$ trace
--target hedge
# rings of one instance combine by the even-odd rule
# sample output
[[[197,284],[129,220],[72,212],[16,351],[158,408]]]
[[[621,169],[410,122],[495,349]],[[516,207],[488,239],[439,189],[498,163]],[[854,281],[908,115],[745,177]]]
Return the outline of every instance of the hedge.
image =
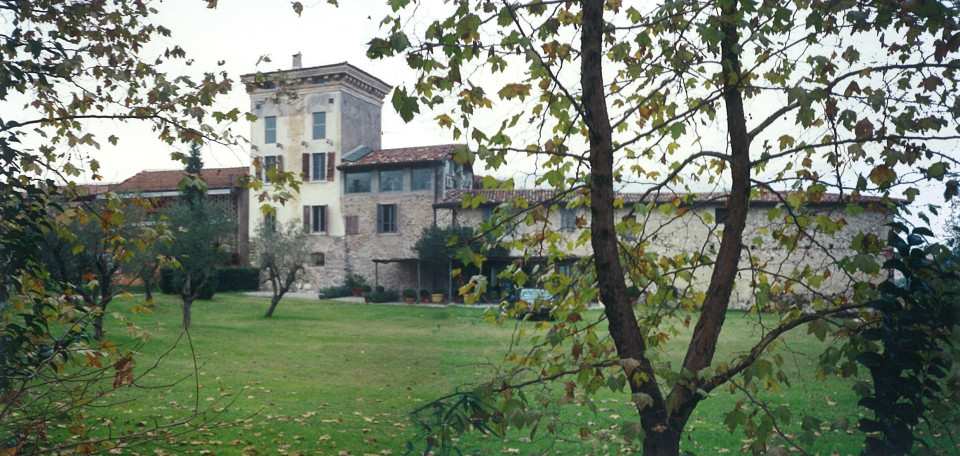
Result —
[[[253,267],[232,267],[218,270],[218,277],[219,281],[217,289],[218,292],[241,291],[255,291],[259,290],[260,280],[260,269]]]

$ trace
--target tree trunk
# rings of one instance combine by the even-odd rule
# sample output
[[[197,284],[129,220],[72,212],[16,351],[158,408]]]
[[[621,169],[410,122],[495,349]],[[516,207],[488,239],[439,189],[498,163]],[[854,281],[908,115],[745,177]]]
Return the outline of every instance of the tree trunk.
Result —
[[[196,295],[193,291],[191,274],[185,273],[183,276],[183,281],[181,289],[181,293],[183,317],[183,323],[184,329],[189,329],[191,322],[191,305]]]
[[[100,311],[94,320],[94,339],[100,340],[104,338],[103,321],[105,308],[98,306],[100,307]]]
[[[184,329],[189,329],[191,322],[191,307],[193,299],[190,299],[184,296],[182,305],[183,313],[183,323]]]
[[[652,403],[638,410],[646,437],[644,441],[644,456],[677,455],[682,424],[677,428],[671,420],[650,362],[645,355],[646,348],[627,289],[616,238],[613,204],[615,197],[613,186],[613,159],[612,130],[607,109],[602,74],[603,0],[588,0],[583,3],[583,25],[581,33],[581,79],[584,120],[589,130],[589,150],[591,205],[591,241],[600,296],[605,305],[605,313],[609,322],[609,330],[629,381],[632,394],[641,393],[651,397]]]
[[[152,281],[145,278],[144,277],[143,283],[144,281],[145,289],[145,302],[149,302],[153,300],[152,293]]]
[[[271,303],[265,315],[266,318],[272,317],[273,313],[279,302],[281,298],[281,295],[275,294],[274,294],[271,300]]]

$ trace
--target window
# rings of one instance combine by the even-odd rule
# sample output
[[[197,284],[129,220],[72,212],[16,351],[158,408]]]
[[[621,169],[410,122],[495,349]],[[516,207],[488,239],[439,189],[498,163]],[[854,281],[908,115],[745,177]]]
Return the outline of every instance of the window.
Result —
[[[316,153],[312,155],[311,180],[315,181],[322,180],[326,180],[326,154],[322,153]]]
[[[481,207],[481,212],[482,222],[486,222],[490,220],[493,216],[493,212],[494,208],[491,206],[485,206]]]
[[[327,232],[327,227],[326,206],[320,205],[314,206],[304,206],[304,212],[303,216],[304,220],[304,229],[306,232],[319,233],[323,233]]]
[[[715,212],[714,216],[717,224],[724,224],[728,214],[729,209],[725,207],[719,207],[715,208]]]
[[[277,142],[277,132],[276,117],[272,116],[267,116],[269,117],[265,117],[265,138],[264,142],[268,144]]]
[[[559,210],[561,219],[560,228],[561,231],[573,231],[576,227],[576,213],[570,209],[562,208]]]
[[[395,204],[377,205],[377,233],[397,233],[397,207]]]
[[[387,171],[380,171],[379,187],[379,191],[383,192],[398,191],[402,191],[402,170],[391,170]]]
[[[267,213],[269,214],[264,214],[263,223],[264,227],[268,230],[272,232],[276,230],[276,218],[275,214]]]
[[[322,76],[314,76],[312,81],[316,84],[320,84],[324,83],[324,76],[320,75]]]
[[[313,114],[313,139],[326,139],[326,112],[317,112]]]
[[[325,266],[325,254],[321,252],[314,252],[310,254],[312,264],[315,266]]]
[[[345,173],[346,193],[365,193],[371,191],[371,172],[357,172],[353,173]]]
[[[256,170],[256,178],[262,181],[264,177],[264,173],[269,173],[270,170],[273,169],[283,170],[283,157],[278,155],[269,155],[261,157],[261,168]]]
[[[424,190],[430,190],[432,186],[432,170],[429,168],[417,168],[412,170],[411,183],[411,191]]]
[[[355,215],[345,216],[345,234],[350,235],[354,235],[359,234],[359,225],[358,216]]]

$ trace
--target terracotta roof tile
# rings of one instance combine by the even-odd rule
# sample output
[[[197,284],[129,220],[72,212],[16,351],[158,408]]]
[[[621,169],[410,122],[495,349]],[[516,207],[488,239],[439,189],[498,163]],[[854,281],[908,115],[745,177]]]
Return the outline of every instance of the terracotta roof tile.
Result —
[[[339,165],[337,169],[350,169],[369,168],[384,165],[439,162],[440,162],[452,156],[453,152],[456,147],[461,146],[460,144],[448,144],[440,145],[376,150],[372,151],[355,162],[344,162]]]
[[[87,195],[103,194],[107,191],[112,191],[124,193],[137,192],[179,191],[178,184],[185,174],[185,170],[163,170],[159,171],[142,171],[131,177],[117,184],[99,184],[82,186]],[[217,168],[203,169],[202,176],[210,189],[229,188],[237,183],[238,179],[249,172],[247,167],[237,167],[233,168]]]

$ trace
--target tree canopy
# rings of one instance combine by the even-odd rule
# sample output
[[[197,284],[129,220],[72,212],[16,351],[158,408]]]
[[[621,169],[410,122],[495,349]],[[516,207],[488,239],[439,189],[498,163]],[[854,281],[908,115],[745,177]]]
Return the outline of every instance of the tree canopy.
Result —
[[[454,159],[481,162],[492,171],[512,166],[533,169],[536,185],[554,189],[554,201],[513,203],[514,210],[555,211],[559,200],[589,210],[589,229],[573,239],[539,228],[536,235],[520,236],[512,246],[550,252],[549,263],[561,260],[571,249],[589,244],[592,252],[576,276],[557,279],[566,289],[557,322],[532,339],[535,349],[515,358],[518,367],[487,385],[479,403],[531,418],[504,423],[539,430],[548,399],[514,394],[522,384],[514,375],[536,365],[538,383],[567,378],[566,396],[595,393],[599,388],[626,389],[637,408],[636,420],[624,418],[622,437],[643,442],[644,455],[679,454],[681,435],[695,407],[724,385],[746,394],[779,386],[784,380],[776,350],[784,333],[803,327],[825,337],[828,332],[851,335],[834,317],[859,311],[863,329],[878,321],[866,304],[876,298],[885,239],[850,225],[872,195],[877,210],[901,213],[935,182],[944,182],[936,196],[957,196],[955,146],[960,138],[958,83],[960,32],[958,6],[953,2],[688,0],[631,6],[620,2],[451,3],[444,9],[426,11],[413,1],[393,1],[395,13],[383,19],[385,35],[372,41],[367,54],[376,58],[403,54],[418,80],[393,91],[392,104],[406,120],[430,110],[438,123],[471,146]],[[731,359],[714,358],[738,273],[751,276],[754,317],[766,328],[750,350]],[[656,248],[668,222],[654,223],[650,213],[682,220],[699,219],[711,235],[682,253],[668,255]],[[768,438],[791,416],[779,414],[777,407],[754,403],[756,413],[730,412],[730,425],[752,429],[750,448],[755,452],[768,451]],[[802,245],[831,258],[829,268],[792,268],[783,261],[759,261],[749,249],[771,244],[792,254]],[[681,366],[663,365],[656,360],[678,325],[694,327]],[[746,239],[750,202],[761,198],[776,204],[767,214],[770,230]],[[771,325],[759,312],[772,295],[801,293],[807,302],[783,309]],[[723,222],[692,212],[700,194],[709,193],[727,208]],[[606,331],[600,332],[596,321],[583,321],[583,301],[595,295],[603,302]],[[831,273],[847,282],[847,293],[833,296],[817,291]],[[624,203],[617,190],[640,192],[628,218],[614,214]],[[801,449],[812,442],[814,420],[803,420],[800,438],[787,440]],[[839,251],[826,241],[844,230],[855,230]],[[543,225],[545,217],[507,214],[522,225]],[[486,199],[481,194],[464,197],[464,208],[475,208]],[[423,442],[451,444],[444,430]],[[486,180],[487,187],[512,188],[515,182]],[[642,288],[636,305],[626,291],[631,284]],[[818,212],[829,196],[840,211]],[[504,227],[488,222],[482,228],[502,235]],[[483,256],[466,255],[465,260],[480,262]],[[921,221],[930,215],[913,209]]]

